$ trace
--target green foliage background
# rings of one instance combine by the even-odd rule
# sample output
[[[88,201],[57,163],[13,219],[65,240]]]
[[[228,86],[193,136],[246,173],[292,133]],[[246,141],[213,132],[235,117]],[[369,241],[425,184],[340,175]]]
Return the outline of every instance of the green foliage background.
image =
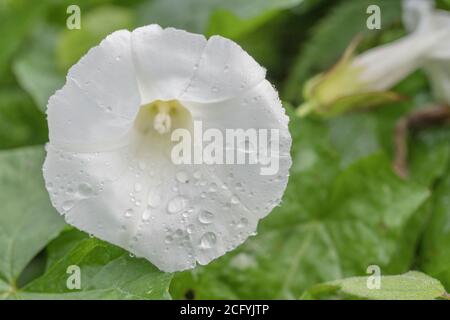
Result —
[[[0,0],[0,194],[0,299],[165,299],[169,298],[226,299],[255,298],[282,299],[321,298],[324,292],[345,298],[349,295],[364,298],[435,298],[450,290],[450,128],[440,127],[416,132],[409,140],[411,177],[407,180],[399,179],[391,169],[393,127],[402,115],[433,102],[427,80],[420,70],[394,88],[411,99],[366,112],[352,113],[328,120],[309,118],[298,120],[292,111],[301,101],[302,86],[309,77],[332,66],[357,34],[364,35],[361,50],[392,41],[403,35],[400,0],[137,0],[95,0],[61,1]],[[268,76],[278,89],[291,118],[290,129],[293,137],[291,177],[282,204],[260,223],[257,236],[247,240],[242,246],[206,266],[173,275],[160,272],[147,261],[131,257],[123,250],[93,238],[66,225],[50,203],[44,185],[41,168],[45,154],[44,145],[48,139],[45,112],[47,100],[63,84],[68,68],[110,32],[123,28],[131,29],[151,22],[209,35],[220,34],[235,40],[268,70]],[[364,290],[361,278],[339,279],[365,275],[368,265],[380,265],[383,274],[400,274],[417,269],[438,281],[416,272],[386,279],[388,293],[374,296]],[[371,4],[380,5],[382,12],[382,29],[374,32],[366,28],[366,7]],[[76,264],[83,270],[82,289],[73,291],[66,288],[67,266]],[[82,16],[82,30],[66,29],[66,8],[71,4],[79,4]],[[449,1],[443,0],[437,2],[441,8],[450,9]],[[404,296],[399,288],[405,288],[410,294]]]

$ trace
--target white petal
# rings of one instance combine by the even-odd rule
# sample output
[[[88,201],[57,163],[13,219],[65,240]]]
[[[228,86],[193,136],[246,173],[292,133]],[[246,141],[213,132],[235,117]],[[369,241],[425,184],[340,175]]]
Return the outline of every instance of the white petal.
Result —
[[[191,225],[200,225],[200,231],[192,232],[191,239],[197,261],[202,264],[206,264],[236,247],[246,240],[248,236],[255,233],[258,221],[272,211],[275,206],[279,204],[288,180],[288,174],[291,163],[290,153],[291,139],[287,127],[288,119],[275,91],[268,81],[264,81],[240,97],[225,101],[212,104],[187,103],[195,120],[204,120],[205,128],[234,129],[232,128],[279,129],[280,139],[279,154],[275,155],[279,161],[279,170],[273,175],[260,175],[261,164],[251,165],[209,165],[199,170],[201,174],[199,181],[205,185],[203,190],[208,196],[206,200],[202,202],[194,216],[189,218]],[[207,224],[198,223],[198,216],[205,210],[215,215],[213,223]],[[212,241],[211,236],[214,235],[214,242],[210,248],[205,248],[204,244]],[[212,194],[208,192],[212,187],[218,191]],[[244,152],[238,145],[239,152]]]
[[[207,44],[204,37],[177,30],[150,26],[135,30],[130,37],[127,32],[115,33],[89,52],[69,73],[67,84],[50,99],[48,113],[50,137],[44,169],[44,175],[53,205],[66,217],[67,222],[82,230],[126,249],[137,256],[146,258],[162,270],[172,272],[194,267],[197,262],[205,264],[239,245],[256,232],[258,221],[272,210],[279,202],[286,186],[291,163],[290,154],[291,138],[288,131],[288,119],[275,90],[264,78],[266,72],[235,43],[219,37],[212,37]],[[279,150],[270,158],[279,164],[276,171],[269,175],[261,175],[262,164],[196,165],[174,165],[170,158],[171,143],[166,140],[167,136],[140,136],[133,128],[139,106],[158,99],[177,99],[190,111],[193,120],[201,120],[207,129],[214,128],[223,132],[227,129],[279,129]],[[120,51],[120,60],[108,70],[109,59],[117,56]],[[210,81],[220,86],[219,90],[209,90]],[[247,153],[239,146],[235,146],[236,152]],[[95,73],[96,62],[101,67],[99,74]],[[104,106],[115,105],[111,111]],[[131,50],[125,50],[127,40]],[[139,85],[133,80],[136,75]]]
[[[153,180],[161,183],[151,184],[148,188],[149,205],[136,215],[146,216],[150,223],[140,224],[138,236],[129,250],[138,256],[147,258],[162,270],[170,272],[193,268],[196,262],[206,264],[240,245],[251,235],[255,234],[259,220],[271,212],[274,207],[279,204],[287,183],[291,159],[289,153],[291,141],[287,126],[288,119],[275,91],[268,81],[263,82],[240,97],[212,104],[192,103],[185,102],[195,120],[202,120],[206,128],[216,128],[221,130],[237,128],[280,129],[280,151],[275,157],[279,157],[279,170],[273,175],[260,175],[260,164],[252,165],[170,165],[166,159],[154,160],[155,154],[149,154],[152,164],[160,163],[153,171]]]
[[[132,47],[136,65],[143,103],[149,103],[155,100],[168,100],[177,99],[187,86],[194,72],[194,67],[198,62],[206,44],[206,39],[201,35],[190,33],[172,28],[163,29],[157,25],[151,25],[135,29],[132,33]]]
[[[197,66],[197,70],[189,85],[181,97],[182,100],[201,102],[211,102],[229,99],[242,93],[256,85],[264,79],[266,70],[262,67],[238,45],[231,40],[218,36],[214,36],[209,39],[201,58]]]
[[[403,0],[402,5],[403,20],[406,28],[410,31],[414,31],[418,28],[424,28],[428,27],[429,18],[432,14],[434,10],[434,0]]]
[[[361,68],[361,73],[360,80],[366,82],[372,91],[382,91],[387,90],[407,76],[412,72],[423,65],[427,55],[440,46],[442,42],[450,36],[450,29],[445,29],[430,33],[425,33],[417,31],[410,35],[396,41],[367,51],[356,57],[353,63],[354,67]]]
[[[443,10],[434,10],[434,1],[428,0],[403,0],[403,18],[405,26],[410,32],[416,31],[428,36],[432,35],[443,30],[450,30],[450,12]],[[450,33],[447,33],[447,36],[443,37],[439,44],[434,48],[426,53],[426,57],[440,59],[449,58],[450,46]]]
[[[431,82],[431,86],[435,97],[439,102],[443,102],[450,105],[450,53],[449,54],[449,58],[441,60],[437,59],[433,60],[429,60],[424,67],[426,73]]]
[[[133,123],[134,118],[140,106],[140,97],[134,71],[130,45],[130,32],[123,30],[110,35],[97,46],[91,49],[79,62],[70,69],[65,86],[49,99],[47,112],[48,116],[50,141],[55,144],[63,145],[67,148],[82,149],[110,148],[121,144]]]

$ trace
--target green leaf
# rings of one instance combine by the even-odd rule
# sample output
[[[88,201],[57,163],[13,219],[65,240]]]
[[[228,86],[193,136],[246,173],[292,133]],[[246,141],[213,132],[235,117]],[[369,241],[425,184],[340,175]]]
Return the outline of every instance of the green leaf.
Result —
[[[191,32],[214,34],[221,34],[228,37],[235,37],[255,29],[272,17],[280,10],[291,8],[299,4],[304,0],[256,0],[252,1],[232,0],[225,1],[219,0],[189,0],[185,1],[171,0],[156,0],[147,2],[143,5],[138,7],[138,20],[140,24],[158,23],[166,27],[170,26],[187,30]]]
[[[39,146],[0,152],[0,178],[1,184],[0,201],[2,205],[0,211],[0,279],[9,284],[8,287],[14,287],[21,272],[34,256],[52,239],[57,236],[64,226],[64,221],[51,205],[42,176],[42,165],[44,157],[44,149]],[[0,289],[0,296],[3,294]]]
[[[449,168],[440,181],[432,197],[433,213],[431,219],[425,233],[423,243],[421,249],[421,255],[420,266],[426,273],[440,280],[449,291],[450,289],[450,171]]]
[[[336,291],[342,295],[357,298],[377,300],[431,300],[442,297],[445,293],[445,289],[439,281],[423,273],[415,271],[411,271],[400,275],[380,276],[380,288],[374,288],[369,285],[374,276],[364,276],[347,278],[317,285],[310,289],[308,293],[309,298],[327,293],[332,293]]]
[[[53,264],[42,277],[37,279],[20,291],[16,293],[15,298],[22,299],[169,299],[168,288],[172,275],[160,271],[146,260],[130,257],[129,253],[122,249],[94,238],[89,238],[79,242],[60,259]],[[69,266],[78,266],[80,271],[81,289],[69,289],[67,285],[68,278],[71,274],[67,272]]]
[[[392,273],[403,272],[411,264],[410,256],[398,262],[396,255],[399,249],[405,247],[412,251],[416,242],[404,243],[404,232],[415,213],[428,197],[427,189],[401,180],[392,172],[389,160],[385,156],[377,154],[358,160],[345,168],[341,168],[339,153],[332,146],[328,138],[330,134],[326,124],[315,120],[290,121],[294,144],[292,151],[294,162],[288,186],[281,205],[260,223],[257,236],[248,240],[239,248],[205,267],[198,268],[193,271],[177,274],[172,283],[172,293],[175,298],[183,298],[187,292],[194,292],[196,298],[266,298],[296,298],[307,288],[313,284],[347,276],[364,273],[368,265],[375,264]]]
[[[0,89],[0,149],[4,149],[29,145],[42,144],[47,141],[48,132],[45,115],[38,110],[28,96],[20,89],[13,87],[11,88],[4,88]]]
[[[382,31],[386,30],[391,24],[398,23],[401,19],[401,0],[361,0],[359,1],[343,1],[329,12],[322,20],[314,26],[310,40],[302,47],[295,64],[286,81],[283,92],[283,97],[292,101],[297,101],[301,99],[302,93],[302,87],[308,78],[312,77],[317,73],[325,71],[336,63],[354,37],[361,33],[366,39],[374,38],[380,34],[375,30],[369,30],[366,25],[366,20],[369,16],[366,12],[368,5],[378,5],[382,13]]]
[[[68,225],[61,233],[58,237],[48,244],[46,248],[47,256],[47,265],[46,270],[50,267],[72,250],[79,242],[88,238],[88,234]]]
[[[33,38],[31,47],[17,58],[14,62],[13,66],[13,70],[16,77],[21,86],[28,92],[40,109],[41,111],[45,112],[48,99],[55,91],[63,86],[65,79],[63,75],[58,71],[55,62],[55,49],[57,34],[56,30],[48,26],[41,26],[35,33]]]
[[[61,35],[57,47],[57,61],[61,71],[65,71],[82,57],[92,47],[96,45],[109,34],[120,29],[132,29],[134,25],[134,16],[132,11],[127,8],[112,6],[101,6],[90,11],[83,15],[81,29],[68,30],[64,30]]]
[[[0,33],[2,36],[2,40],[0,43],[0,78],[3,76],[10,62],[11,58],[19,48],[28,33],[43,14],[47,5],[44,1],[33,3],[33,7],[31,11],[30,4],[27,0],[17,0],[15,1],[7,1],[3,3],[0,3]]]

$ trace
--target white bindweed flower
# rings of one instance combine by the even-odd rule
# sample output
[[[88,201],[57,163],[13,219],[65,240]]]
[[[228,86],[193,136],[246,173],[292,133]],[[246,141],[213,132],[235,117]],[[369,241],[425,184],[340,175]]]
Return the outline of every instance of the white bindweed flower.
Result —
[[[359,107],[365,107],[391,100],[398,96],[388,90],[416,70],[427,65],[429,69],[442,67],[442,63],[433,66],[433,61],[429,61],[429,57],[449,57],[450,29],[448,22],[448,12],[434,10],[433,1],[423,0],[409,0],[404,2],[405,23],[413,32],[400,39],[382,46],[376,47],[354,57],[352,45],[337,65],[327,73],[321,74],[310,80],[305,87],[305,102],[298,110],[299,115],[304,115],[312,111],[325,116],[332,116]],[[443,70],[436,70],[432,78],[441,83]],[[448,75],[448,63],[446,72]]]
[[[434,7],[434,1],[416,0],[405,0],[403,3],[404,23],[409,32],[414,32],[421,31],[431,33],[437,33],[443,30],[450,30],[450,12],[442,10],[436,10]],[[440,102],[446,103],[450,105],[450,35],[435,48],[427,52],[424,59],[423,67],[429,78],[433,89],[435,98]]]
[[[192,268],[198,263],[205,264],[233,249],[255,233],[259,219],[265,217],[280,201],[286,186],[291,162],[290,153],[291,139],[288,129],[288,120],[275,89],[265,78],[265,70],[234,42],[219,36],[206,39],[202,36],[171,28],[163,29],[157,25],[150,25],[132,31],[122,30],[113,33],[92,49],[68,72],[66,84],[50,98],[48,105],[49,140],[44,168],[44,175],[52,203],[70,224],[97,237],[127,249],[133,255],[146,258],[162,270],[170,272]],[[261,174],[261,168],[268,163],[267,158],[252,164],[215,163],[175,164],[171,153],[177,142],[173,140],[174,131],[183,129],[193,133],[197,123],[217,134],[232,129],[277,130],[277,142],[269,139],[268,143],[277,143],[277,152],[270,155],[269,160],[276,160],[277,170],[266,175]],[[247,155],[255,151],[227,141],[222,150]]]

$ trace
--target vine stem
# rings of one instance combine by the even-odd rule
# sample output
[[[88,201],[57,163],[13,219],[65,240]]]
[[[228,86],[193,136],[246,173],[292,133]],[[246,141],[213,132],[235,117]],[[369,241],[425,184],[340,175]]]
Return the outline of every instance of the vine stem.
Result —
[[[450,105],[439,105],[437,106],[432,106],[410,113],[399,119],[396,125],[394,134],[395,156],[393,163],[394,170],[400,177],[407,178],[409,173],[408,166],[408,138],[411,131],[430,127],[447,123],[450,123]]]

